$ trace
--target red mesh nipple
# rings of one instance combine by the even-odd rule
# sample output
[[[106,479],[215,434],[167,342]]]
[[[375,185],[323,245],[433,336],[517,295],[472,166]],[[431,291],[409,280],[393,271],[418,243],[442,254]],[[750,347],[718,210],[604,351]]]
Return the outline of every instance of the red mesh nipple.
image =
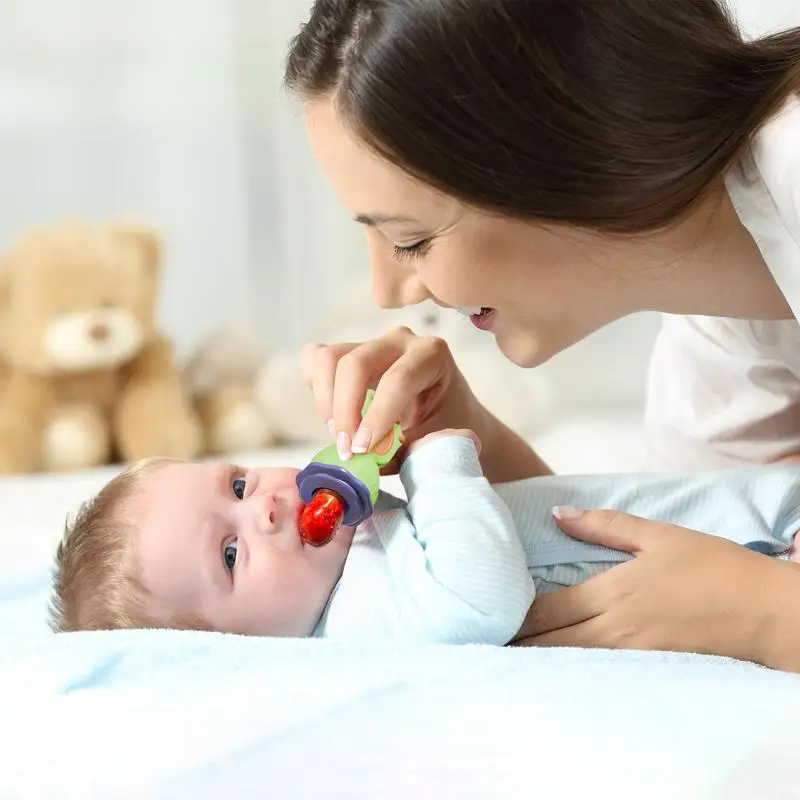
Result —
[[[300,519],[300,530],[301,536],[306,543],[316,546],[324,545],[332,538],[342,521],[345,511],[344,503],[337,494],[328,490],[320,489],[303,509]]]

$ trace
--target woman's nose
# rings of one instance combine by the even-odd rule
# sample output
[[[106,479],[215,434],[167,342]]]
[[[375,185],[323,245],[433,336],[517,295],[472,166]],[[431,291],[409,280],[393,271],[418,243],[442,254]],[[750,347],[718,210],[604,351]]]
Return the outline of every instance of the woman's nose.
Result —
[[[398,308],[417,304],[430,297],[429,293],[414,269],[396,263],[390,259],[373,253],[372,258],[372,291],[374,303],[382,308]]]

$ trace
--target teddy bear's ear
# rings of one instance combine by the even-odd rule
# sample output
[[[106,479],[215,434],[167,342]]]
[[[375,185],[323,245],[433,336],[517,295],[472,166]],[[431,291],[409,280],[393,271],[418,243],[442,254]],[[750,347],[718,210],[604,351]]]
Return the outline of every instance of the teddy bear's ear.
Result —
[[[116,237],[127,246],[133,247],[140,253],[143,265],[146,271],[151,277],[155,278],[160,270],[162,255],[162,242],[160,237],[154,229],[144,224],[124,221],[117,224],[112,228]]]

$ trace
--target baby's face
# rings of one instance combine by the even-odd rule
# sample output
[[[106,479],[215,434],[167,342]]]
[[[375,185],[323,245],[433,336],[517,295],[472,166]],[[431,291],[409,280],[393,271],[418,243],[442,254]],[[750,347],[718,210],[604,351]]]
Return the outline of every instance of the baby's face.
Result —
[[[341,573],[353,536],[353,528],[340,528],[333,539],[323,547],[306,546],[299,533],[298,520],[302,504],[296,485],[297,470],[287,468],[241,469],[232,465],[171,463],[143,477],[130,503],[138,533],[142,582],[154,598],[156,615],[200,616],[218,631],[253,635],[304,636],[312,632]]]

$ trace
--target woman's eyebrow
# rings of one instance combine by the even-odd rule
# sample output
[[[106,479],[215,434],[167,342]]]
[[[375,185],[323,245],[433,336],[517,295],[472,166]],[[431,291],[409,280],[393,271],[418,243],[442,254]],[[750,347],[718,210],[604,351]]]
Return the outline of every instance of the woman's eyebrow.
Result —
[[[399,215],[363,214],[359,214],[354,218],[357,223],[371,227],[375,227],[382,224],[391,223],[417,223],[420,221],[410,217]]]

